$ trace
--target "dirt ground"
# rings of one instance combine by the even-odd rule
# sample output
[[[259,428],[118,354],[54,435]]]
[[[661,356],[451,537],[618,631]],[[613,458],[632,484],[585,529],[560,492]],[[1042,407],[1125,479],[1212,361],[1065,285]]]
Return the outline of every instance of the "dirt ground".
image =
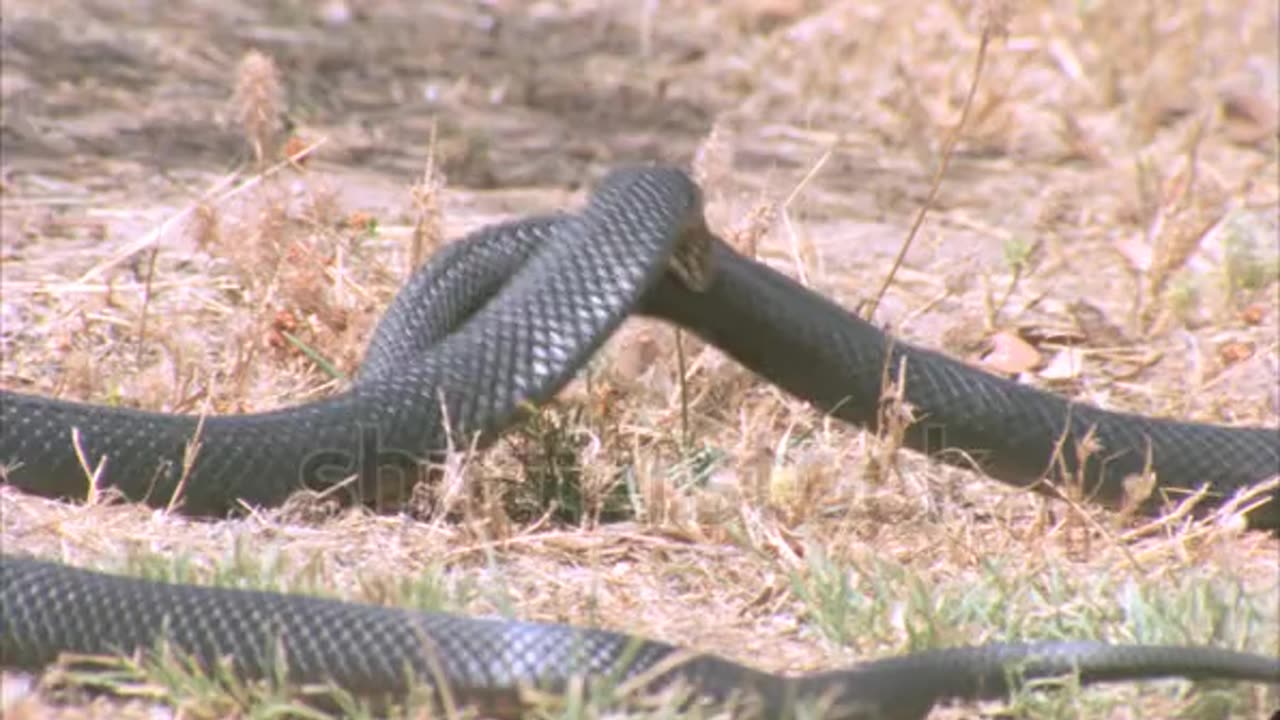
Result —
[[[1227,424],[1280,425],[1278,8],[1260,0],[1206,0],[1200,4],[1036,2],[930,2],[686,2],[327,1],[119,3],[94,0],[7,0],[0,25],[0,263],[0,384],[9,389],[174,411],[238,412],[280,407],[332,392],[356,369],[372,323],[416,262],[441,243],[496,220],[574,206],[591,183],[616,164],[665,162],[697,167],[713,225],[771,263],[854,309],[872,301],[923,206],[929,214],[873,317],[896,334],[1101,406]],[[403,578],[423,578],[446,609],[617,628],[724,654],[771,671],[810,671],[931,646],[1063,636],[1150,642],[1201,642],[1280,653],[1280,544],[1224,516],[1160,522],[1030,497],[972,473],[933,464],[880,438],[831,422],[687,337],[686,428],[671,328],[634,320],[553,407],[481,457],[460,458],[428,501],[394,515],[296,505],[211,524],[125,504],[65,505],[0,489],[3,547],[127,573],[181,556],[186,577],[405,604],[420,603]],[[1027,717],[1267,717],[1280,703],[1276,690],[1157,683],[945,710],[938,717],[1008,712]],[[153,715],[151,701],[31,693],[31,677],[4,675],[6,717]],[[151,675],[129,686],[181,716],[266,716],[271,708],[176,689]]]

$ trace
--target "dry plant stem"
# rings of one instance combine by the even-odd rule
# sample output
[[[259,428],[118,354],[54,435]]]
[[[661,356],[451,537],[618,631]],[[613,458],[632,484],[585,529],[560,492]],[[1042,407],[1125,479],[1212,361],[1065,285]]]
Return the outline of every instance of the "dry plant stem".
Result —
[[[992,328],[998,327],[997,323],[1000,315],[1008,304],[1010,299],[1016,291],[1022,278],[1023,268],[1023,262],[1016,262],[1014,265],[1012,275],[1008,284],[1001,298],[993,307],[988,320]]]
[[[439,195],[444,183],[436,166],[438,122],[433,117],[430,127],[427,154],[427,161],[421,178],[411,191],[414,206],[417,211],[411,237],[408,273],[412,273],[425,260],[429,250],[433,250],[441,242]]]
[[[1222,212],[1208,213],[1209,217],[1186,217],[1195,212],[1197,205],[1196,191],[1199,174],[1199,153],[1208,122],[1203,116],[1196,121],[1186,142],[1184,163],[1164,185],[1169,187],[1153,208],[1153,216],[1146,229],[1146,243],[1152,250],[1152,258],[1145,283],[1136,283],[1131,326],[1146,334],[1150,334],[1156,325],[1159,314],[1155,309],[1174,274],[1184,266],[1200,246],[1206,233],[1221,219]],[[1190,232],[1186,225],[1192,219],[1196,220]]]
[[[105,459],[100,459],[96,465],[91,467],[85,454],[79,428],[71,428],[72,444],[79,464],[86,477],[88,485],[88,491],[86,495],[86,505],[91,506],[96,505],[100,497],[101,489],[100,481]]]
[[[687,384],[687,370],[686,355],[683,340],[683,331],[679,328],[675,328],[674,332],[675,346],[677,357],[677,375],[679,382],[679,387],[681,403],[681,436],[682,452],[687,452],[690,448],[692,443],[689,416],[689,398]]]
[[[166,507],[166,512],[172,513],[179,505],[184,494],[193,468],[200,451],[201,445],[200,439],[208,416],[207,412],[201,414],[197,423],[195,431],[184,452],[182,473],[172,496]]]
[[[600,430],[599,444],[586,453],[574,444],[581,465],[615,477],[635,473],[638,523],[570,524],[540,506],[499,526],[497,495],[515,496],[525,489],[522,460],[503,442],[482,456],[467,455],[466,438],[454,433],[457,450],[442,460],[436,491],[415,494],[409,512],[389,517],[350,510],[314,519],[256,507],[240,509],[237,523],[190,523],[174,515],[115,504],[108,486],[91,493],[90,507],[53,502],[0,490],[5,542],[11,547],[104,570],[161,573],[179,557],[188,576],[221,583],[270,584],[293,592],[317,590],[349,599],[404,606],[421,605],[420,588],[440,594],[441,609],[468,614],[493,614],[491,595],[510,582],[513,612],[523,617],[561,620],[642,632],[784,671],[839,666],[857,656],[896,654],[904,644],[1026,637],[1063,632],[1061,613],[1047,613],[1042,589],[1055,583],[1068,594],[1070,632],[1089,637],[1126,637],[1142,632],[1144,639],[1209,641],[1274,655],[1277,629],[1276,539],[1243,531],[1243,514],[1275,493],[1280,477],[1240,495],[1208,514],[1193,511],[1199,495],[1171,497],[1169,509],[1158,517],[1124,516],[1091,507],[1077,495],[1071,496],[1138,558],[1136,565],[1068,504],[1022,491],[996,488],[985,478],[944,468],[913,453],[898,453],[885,485],[875,484],[874,465],[853,476],[840,466],[880,454],[883,440],[825,418],[746,377],[741,369],[711,353],[698,354],[692,339],[682,338],[687,365],[677,386],[648,402],[653,393],[633,394],[603,412],[576,413],[578,399],[568,403],[572,434]],[[1192,259],[1169,279],[1168,290],[1181,292],[1184,278],[1198,289],[1196,326],[1170,329],[1164,308],[1175,296],[1149,292],[1160,267],[1115,260],[1108,252],[1116,237],[1133,238],[1135,249],[1153,250],[1152,243],[1172,245],[1173,228],[1192,216],[1172,203],[1179,184],[1195,188],[1188,196],[1203,206],[1204,188],[1223,178],[1249,178],[1228,188],[1231,212],[1245,222],[1238,231],[1270,233],[1276,192],[1274,137],[1240,145],[1226,136],[1233,119],[1212,114],[1222,104],[1211,89],[1216,71],[1274,57],[1274,41],[1248,42],[1250,36],[1274,35],[1276,12],[1258,3],[1218,3],[1206,18],[1170,6],[1162,18],[1152,5],[1098,4],[1050,21],[1055,27],[1041,28],[1031,6],[1007,52],[995,43],[983,66],[981,92],[995,91],[1015,124],[994,131],[985,121],[983,98],[975,96],[962,137],[967,144],[994,141],[962,183],[947,169],[948,191],[927,208],[928,217],[997,244],[1002,233],[971,218],[1000,217],[1010,237],[1032,233],[1053,238],[1052,259],[1062,271],[1098,268],[1100,273],[1075,287],[1044,267],[1026,266],[1014,291],[985,271],[976,282],[945,295],[941,315],[931,300],[894,322],[900,329],[911,328],[924,345],[938,346],[939,333],[955,325],[954,309],[970,312],[975,323],[1045,318],[1059,320],[1055,303],[1078,292],[1097,298],[1105,311],[1130,320],[1130,333],[1162,358],[1157,364],[1121,359],[1090,363],[1061,383],[1076,397],[1086,396],[1128,409],[1160,409],[1163,414],[1184,414],[1178,388],[1185,388],[1183,364],[1204,366],[1205,385],[1185,402],[1185,413],[1196,418],[1275,425],[1275,405],[1267,401],[1267,365],[1276,355],[1274,284],[1240,300],[1256,302],[1263,311],[1261,325],[1207,309],[1218,303],[1218,259],[1216,243],[1230,227],[1215,228]],[[711,210],[728,210],[730,192],[766,196],[776,168],[793,168],[788,187],[802,178],[828,146],[835,155],[823,168],[788,208],[799,235],[769,237],[768,261],[781,260],[792,277],[801,273],[850,299],[870,298],[886,272],[868,270],[864,251],[874,251],[888,265],[906,234],[886,226],[857,228],[868,234],[866,247],[840,246],[835,237],[848,227],[848,209],[869,207],[888,224],[911,224],[924,200],[903,189],[903,168],[916,165],[915,147],[928,150],[930,115],[922,102],[909,109],[908,100],[950,97],[963,101],[973,63],[955,48],[977,47],[981,26],[969,26],[925,0],[906,5],[785,3],[800,8],[767,24],[723,23],[720,41],[702,34],[693,46],[711,50],[704,58],[683,58],[671,66],[673,34],[683,54],[683,33],[747,7],[745,3],[696,4],[688,0],[668,0],[664,9],[696,8],[695,24],[650,23],[651,58],[644,70],[672,85],[676,98],[700,99],[705,89],[707,111],[734,106],[742,143],[737,163],[727,152],[700,182],[721,205]],[[200,327],[216,330],[222,317],[251,330],[257,303],[252,294],[230,299],[226,293],[235,284],[222,266],[207,268],[157,259],[148,299],[134,294],[132,310],[117,305],[106,308],[114,316],[127,309],[118,332],[101,333],[103,318],[91,317],[94,334],[77,331],[57,293],[70,297],[108,291],[142,292],[149,252],[179,239],[167,225],[121,262],[108,262],[99,276],[78,287],[69,282],[204,194],[211,199],[250,177],[251,165],[220,182],[224,170],[205,171],[208,156],[185,170],[180,183],[196,182],[194,193],[142,198],[122,182],[111,208],[91,189],[78,189],[76,177],[55,175],[47,187],[37,165],[34,182],[16,142],[2,192],[6,217],[4,278],[11,303],[30,299],[36,323],[9,348],[6,382],[27,384],[33,380],[57,395],[75,394],[98,378],[110,382],[132,371],[129,345],[143,337],[143,363],[165,362],[159,342],[189,311],[195,327],[165,342],[179,344],[189,363],[214,362],[201,373],[187,373],[173,401],[185,412],[199,412],[203,401],[235,404],[241,357],[257,342],[228,345]],[[471,170],[489,171],[496,159],[499,183],[521,188],[512,204],[500,190],[491,199],[481,187],[451,190],[441,198],[466,209],[466,218],[452,218],[444,227],[486,223],[531,206],[559,206],[564,185],[609,163],[620,148],[667,130],[659,126],[629,128],[626,139],[617,138],[616,128],[584,123],[569,133],[595,156],[584,158],[559,142],[561,129],[522,115],[518,82],[547,79],[556,93],[561,76],[548,66],[500,86],[501,103],[472,88],[450,88],[447,106],[469,121],[499,116],[511,135],[498,137],[473,161],[453,152],[454,131],[439,127],[441,153],[433,159],[437,169],[447,160],[463,180]],[[357,293],[365,312],[374,313],[415,254],[413,234],[420,209],[386,168],[407,168],[410,183],[421,178],[427,159],[420,157],[433,116],[443,105],[395,97],[402,107],[375,107],[373,95],[366,116],[375,138],[394,141],[377,149],[392,162],[363,163],[337,152],[297,174],[275,175],[297,189],[319,180],[353,186],[351,200],[407,217],[404,227],[387,226],[362,249],[373,250],[323,268],[331,279],[343,278],[345,292]],[[69,664],[60,673],[74,690],[68,704],[37,691],[33,708],[12,709],[13,717],[153,717],[158,713],[208,717],[289,713],[311,718],[275,688],[218,690],[173,679],[174,667],[127,662],[93,667],[112,689],[124,687],[124,700],[96,697],[83,708],[75,690],[94,678]],[[1267,689],[1161,685],[1109,688],[1078,696],[1073,687],[1011,704],[1025,714],[1049,717],[1175,717],[1209,707],[1208,715],[1266,719],[1274,710],[1275,692]],[[670,421],[678,411],[684,426],[686,408],[694,444],[719,449],[762,448],[760,461],[719,460],[711,470],[752,489],[760,500],[705,516],[695,513],[693,502],[709,493],[664,470],[680,464],[686,437]],[[1134,88],[1181,62],[1196,62],[1193,83],[1146,93],[1160,103],[1162,96],[1192,90],[1192,104],[1155,123],[1154,136],[1136,141],[1133,116],[1142,114]],[[304,381],[307,395],[326,392],[313,384],[312,369],[292,362],[252,373],[242,392],[266,399],[296,397]],[[243,244],[252,225],[241,212],[257,204],[255,189],[223,202],[206,227],[211,238],[200,247],[234,248]],[[818,551],[832,561],[832,579],[848,578],[855,596],[851,605],[802,598],[790,582],[821,582],[811,557]],[[80,379],[79,357],[69,359],[55,380],[41,372],[63,359],[40,348],[57,347],[68,330],[77,347],[98,337],[116,347]],[[595,710],[575,689],[556,706],[529,712],[536,717],[674,718],[682,715],[645,709],[634,714]],[[584,60],[591,62],[597,51],[588,40],[616,41],[615,28],[635,27],[637,11],[628,8],[606,29],[597,12],[565,18],[581,25]],[[811,453],[837,477],[831,495],[816,495],[799,480],[800,461]],[[82,247],[79,226],[60,244],[64,224],[84,215],[109,218],[110,241]],[[808,252],[812,247],[804,223],[817,224],[820,238],[833,240],[819,256],[829,277],[820,279],[814,256],[803,254],[808,265],[794,268],[786,243]],[[903,64],[915,78],[914,91],[900,98],[889,94],[901,87],[881,58],[907,42]],[[825,613],[843,613],[845,628],[857,636],[853,648],[820,637],[815,622]],[[1252,342],[1255,356],[1249,362],[1215,363],[1217,336]],[[438,55],[429,48],[354,87],[364,100],[386,76],[394,82],[423,57]],[[364,59],[395,58],[398,47],[377,48],[377,11],[360,24],[371,40]],[[908,286],[904,264],[891,285],[910,307],[916,294],[943,290],[925,282]],[[953,108],[946,126],[932,133],[934,153],[921,177],[929,180],[958,111]],[[1185,162],[1196,117],[1210,117],[1197,160]],[[1069,142],[1053,135],[1051,122],[1065,105],[1076,130]],[[321,79],[290,57],[290,83],[305,88]],[[477,713],[456,707],[464,698],[442,699],[439,717],[475,717]],[[844,168],[862,168],[867,161],[892,177],[845,178]],[[99,458],[86,449],[87,460],[77,465],[77,487],[83,488]],[[756,235],[730,233],[738,250],[755,258]],[[325,28],[281,27],[300,38],[342,35]],[[341,126],[357,116],[345,111],[332,117],[308,117],[320,127]],[[1141,158],[1150,177],[1143,183],[1127,183],[1133,157]],[[873,106],[847,107],[848,97],[891,97],[884,109]],[[167,121],[162,101],[130,123],[144,127],[153,119]],[[948,252],[922,260],[919,270],[942,275]],[[1023,224],[1040,202],[1055,205],[1040,226]],[[248,566],[232,558],[229,536],[251,548]],[[944,717],[973,717],[992,709],[968,706],[936,713]],[[857,610],[882,582],[886,607]],[[601,364],[590,367],[592,409],[598,407]],[[679,127],[665,138],[692,145],[699,130],[692,122],[686,135]],[[344,99],[341,73],[323,87],[326,97]],[[957,621],[954,609],[996,609],[977,625],[968,611]],[[253,154],[234,125],[229,136],[249,163]],[[503,16],[507,37],[519,38],[519,18],[514,13]],[[254,558],[270,556],[287,563],[262,574]],[[1143,316],[1128,314],[1155,309],[1156,329],[1143,334]],[[430,573],[421,564],[428,559],[441,573],[422,587],[413,584]],[[1159,50],[1182,35],[1188,48],[1173,55]],[[200,389],[200,375],[223,378],[217,391]],[[182,227],[199,219],[190,214],[177,228],[184,240],[201,234]],[[924,119],[918,132],[902,127],[904,114]],[[345,129],[316,154],[347,144]],[[193,49],[199,49],[199,28],[182,28]],[[335,232],[336,223],[310,223],[308,232]],[[381,248],[398,250],[390,265],[375,259]],[[206,129],[184,122],[194,141],[202,143]],[[50,238],[40,237],[46,221],[35,212],[53,213]],[[204,53],[199,60],[223,58],[234,65],[234,53]],[[1168,215],[1156,234],[1145,234],[1161,211]],[[45,250],[78,253],[55,264]],[[607,77],[618,55],[609,47],[603,68]],[[34,222],[13,234],[22,213],[32,213]],[[117,221],[142,228],[123,235],[114,228]],[[555,159],[547,176],[528,170]],[[829,515],[808,498],[832,500]],[[615,103],[613,88],[591,99]],[[550,3],[555,6],[582,13],[578,3]],[[395,147],[394,138],[415,137],[410,146]],[[5,66],[4,75],[23,72],[20,63]],[[916,587],[923,591],[923,607],[914,608]],[[113,164],[131,165],[131,157],[109,157]],[[151,212],[167,203],[152,220],[131,211]],[[25,237],[40,241],[28,257]],[[1059,351],[1059,343],[1043,340],[1045,350]],[[769,77],[754,78],[759,66],[769,69]],[[538,96],[541,104],[557,103],[556,97]],[[420,257],[431,254],[430,244],[421,244]],[[185,153],[167,159],[181,167]],[[772,463],[775,475],[755,471]],[[138,266],[138,278],[127,272],[126,264]],[[164,707],[136,707],[153,699]],[[1117,596],[1134,598],[1135,603],[1115,603]],[[172,313],[176,302],[187,303],[177,316]],[[982,252],[1001,250],[977,241]],[[63,4],[75,18],[77,3]],[[474,107],[462,91],[480,98]],[[71,169],[80,174],[90,166],[76,164]],[[539,114],[560,108],[538,105]],[[393,31],[407,27],[395,17]],[[121,671],[134,673],[116,684]],[[622,36],[634,48],[634,34]],[[1273,104],[1272,92],[1259,98]],[[1124,282],[1108,282],[1110,272]],[[495,68],[508,60],[495,56]],[[463,47],[462,60],[474,58]],[[185,102],[183,111],[199,111]]]
[[[892,282],[938,193],[942,179],[947,171],[953,152],[970,113],[985,61],[986,54],[992,33],[989,24],[982,31],[970,86],[965,99],[959,121],[946,138],[938,166],[931,181],[929,192],[914,220],[911,227],[879,289],[865,309],[864,318],[873,319],[878,306]]]
[[[906,372],[907,362],[900,363],[895,376],[891,377],[891,367],[887,359],[892,355],[886,352],[886,361],[882,368],[880,410],[882,431],[877,439],[880,447],[880,451],[876,460],[877,470],[876,482],[880,485],[885,485],[894,471],[894,460],[898,451],[902,447],[906,429],[915,419],[905,399]]]
[[[278,124],[277,119],[283,108],[284,103],[278,68],[272,57],[256,50],[250,50],[243,57],[238,67],[234,97],[242,129],[254,152],[256,164],[260,167],[266,162],[267,157],[275,151],[274,144]]]
[[[260,184],[264,179],[273,175],[285,168],[293,167],[297,160],[308,155],[328,141],[328,137],[322,137],[287,158],[256,174],[247,180],[219,194],[216,192],[231,182],[236,175],[227,175],[193,203],[162,221],[160,225],[122,248],[84,272],[75,282],[79,284],[87,283],[150,245],[157,244],[166,231],[171,227],[204,206],[216,206]]]
[[[140,313],[137,346],[135,360],[139,367],[142,363],[145,347],[148,313],[151,302],[156,263],[159,250],[159,246],[155,244],[149,254],[146,275],[144,283],[144,292],[143,303]]]
[[[798,245],[798,234],[791,223],[789,209],[792,203],[826,163],[833,153],[833,149],[829,146],[813,164],[805,175],[792,190],[781,205],[781,217],[787,231],[791,256],[797,272],[799,282],[807,287],[811,284],[808,275],[805,261]]]

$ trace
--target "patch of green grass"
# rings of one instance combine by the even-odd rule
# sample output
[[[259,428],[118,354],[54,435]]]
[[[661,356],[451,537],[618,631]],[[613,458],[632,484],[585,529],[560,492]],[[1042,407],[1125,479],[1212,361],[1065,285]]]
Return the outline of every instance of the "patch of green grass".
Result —
[[[179,552],[168,555],[143,552],[131,552],[126,555],[122,570],[126,574],[163,582],[199,584],[233,588],[314,594],[327,594],[324,570],[318,556],[312,556],[300,567],[293,566],[299,556],[264,549],[238,537],[227,556],[223,559],[206,566],[194,562],[190,554]]]
[[[122,698],[139,698],[180,708],[184,717],[217,718],[233,716],[249,718],[363,718],[386,717],[385,708],[376,708],[336,686],[296,688],[286,683],[283,656],[278,656],[271,677],[249,681],[238,678],[226,662],[209,669],[164,643],[139,658],[106,658],[80,659],[56,672],[53,685],[64,693],[105,693]],[[126,553],[120,573],[156,581],[334,597],[320,565],[314,562],[295,567],[294,561],[298,556],[263,551],[238,541],[224,558],[207,564],[195,562],[192,556],[181,552],[168,555],[139,551]],[[373,593],[390,588],[379,600],[393,606],[443,612],[462,604],[479,591],[472,583],[466,581],[450,586],[439,566],[430,566],[423,570],[376,586]],[[431,698],[428,687],[411,692],[404,707],[392,710],[390,717],[422,717],[421,706]],[[501,597],[495,584],[484,593],[488,598]],[[510,600],[494,603],[512,612]]]
[[[1266,222],[1250,213],[1238,211],[1231,215],[1224,225],[1224,244],[1223,279],[1228,296],[1234,301],[1241,295],[1256,292],[1280,281],[1280,260],[1275,249],[1275,226],[1266,227]]]
[[[587,518],[604,521],[629,518],[631,510],[626,491],[625,483],[589,476],[591,470],[583,460],[583,454],[593,441],[589,424],[585,423],[580,408],[545,408],[533,415],[514,432],[520,437],[513,441],[526,480],[517,492],[508,495],[507,509],[513,518],[523,520],[539,517],[550,508],[553,519],[570,524],[580,524]]]
[[[1116,643],[1206,645],[1274,655],[1274,640],[1266,629],[1276,627],[1278,610],[1274,605],[1274,591],[1250,592],[1240,577],[1211,567],[1153,575],[1127,569],[1106,568],[1089,573],[1056,561],[1031,568],[1025,558],[989,555],[976,564],[977,575],[931,576],[892,560],[880,558],[842,564],[811,547],[806,570],[792,574],[792,587],[816,629],[834,642],[863,650],[889,647],[904,653],[964,644],[1050,640],[1099,640]],[[1139,713],[1146,700],[1124,698],[1134,693],[1131,687],[1117,693],[1078,688],[1077,682],[1039,681],[1021,689],[1011,700],[1010,711],[1017,717],[1103,717],[1127,705]],[[1169,694],[1193,718],[1224,717],[1217,713],[1225,707],[1236,713],[1257,708],[1254,688],[1238,684],[1171,682]],[[1037,691],[1051,683],[1055,692]]]
[[[1184,322],[1191,319],[1202,301],[1202,292],[1193,279],[1185,273],[1177,273],[1166,290],[1165,296],[1171,310],[1175,317]]]

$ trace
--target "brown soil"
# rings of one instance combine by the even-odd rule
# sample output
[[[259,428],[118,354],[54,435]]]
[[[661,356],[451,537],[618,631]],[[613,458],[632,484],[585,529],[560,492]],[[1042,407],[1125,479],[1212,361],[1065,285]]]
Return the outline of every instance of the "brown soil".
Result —
[[[330,392],[340,383],[285,338],[284,329],[349,375],[374,321],[422,251],[495,220],[572,206],[609,167],[632,162],[698,163],[714,227],[758,230],[758,255],[854,308],[874,298],[922,206],[930,212],[874,317],[903,337],[973,359],[1003,332],[1029,339],[1052,369],[1077,356],[1084,364],[1062,375],[1021,366],[1026,380],[1105,407],[1230,424],[1280,424],[1278,298],[1277,10],[1273,3],[1214,0],[1181,10],[1041,1],[1017,4],[1004,36],[991,41],[973,98],[967,98],[983,33],[998,3],[748,1],[719,3],[293,1],[126,4],[93,0],[10,0],[2,11],[0,384],[12,389],[160,409],[234,412],[282,406]],[[1265,617],[1237,645],[1264,652],[1280,647],[1278,542],[1239,530],[1229,516],[1161,524],[1043,500],[903,452],[891,470],[875,464],[887,442],[831,423],[688,338],[691,442],[710,451],[710,481],[690,489],[672,330],[636,320],[608,345],[591,384],[575,383],[535,426],[450,470],[433,504],[401,513],[267,511],[212,525],[120,504],[62,505],[0,489],[3,547],[122,572],[130,555],[183,554],[206,574],[247,554],[280,562],[281,588],[392,602],[396,578],[436,566],[450,587],[482,588],[452,609],[619,628],[717,652],[775,671],[813,670],[910,650],[916,641],[894,602],[866,622],[880,631],[833,641],[799,591],[824,557],[848,567],[856,592],[871,597],[882,560],[952,600],[962,588],[1038,587],[1063,573],[1086,604],[1135,586],[1154,596],[1236,587]],[[553,448],[566,453],[587,498],[582,516],[543,516],[533,493]],[[1022,597],[1000,629],[961,620],[945,626],[937,645],[1011,639],[1010,626],[1034,636],[1059,608]],[[4,703],[15,718],[151,712],[118,699],[50,704],[5,674]],[[1187,710],[1187,696],[1161,687],[1103,692],[1111,704],[1063,710],[1085,716],[1167,716]],[[603,521],[592,500],[625,470],[641,513]],[[1125,612],[1082,625],[1091,637],[1134,640],[1139,619]],[[1242,688],[1232,698],[1260,718],[1276,705],[1276,693]],[[932,178],[966,102],[971,108],[933,201]],[[281,159],[313,143],[304,161]],[[767,207],[775,221],[750,226]]]

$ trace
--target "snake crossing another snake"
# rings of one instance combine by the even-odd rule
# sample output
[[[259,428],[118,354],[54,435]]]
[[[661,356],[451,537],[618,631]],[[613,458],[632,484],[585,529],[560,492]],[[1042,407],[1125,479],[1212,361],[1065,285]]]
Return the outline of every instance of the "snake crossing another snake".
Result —
[[[1168,497],[1204,490],[1208,507],[1280,472],[1280,437],[1275,429],[1212,426],[1105,411],[991,375],[937,353],[897,342],[828,300],[762,264],[736,254],[706,229],[698,186],[679,169],[635,168],[614,171],[601,182],[581,212],[524,219],[487,228],[449,246],[411,277],[380,321],[356,378],[347,390],[323,400],[258,414],[197,417],[97,406],[0,390],[0,456],[5,482],[29,492],[64,498],[84,498],[88,486],[77,448],[99,472],[97,482],[136,500],[208,517],[226,515],[240,504],[276,505],[301,488],[320,489],[354,475],[346,500],[378,502],[386,469],[404,473],[474,439],[481,447],[561,389],[630,313],[665,318],[696,333],[768,380],[835,417],[876,429],[885,379],[897,379],[918,420],[907,429],[904,443],[948,462],[966,464],[1004,481],[1051,493],[1062,480],[1076,481],[1087,496],[1112,505],[1122,502],[1126,477],[1150,471],[1159,483],[1142,508],[1154,513]],[[206,664],[228,656],[244,676],[260,677],[284,656],[290,682],[334,684],[358,694],[393,702],[417,682],[503,717],[517,715],[528,686],[563,690],[575,675],[638,683],[648,690],[683,684],[693,697],[742,702],[741,715],[784,717],[800,703],[826,702],[826,717],[922,718],[938,700],[1003,696],[1015,680],[1074,673],[1084,682],[1178,676],[1280,683],[1280,660],[1210,648],[1107,645],[1082,641],[992,645],[925,652],[835,671],[787,679],[640,638],[599,630],[398,610],[307,597],[168,584],[111,576],[7,553],[0,557],[0,659],[8,667],[40,668],[64,653],[112,653],[154,649],[162,639]],[[1247,515],[1253,527],[1280,527],[1280,499],[1273,495]]]

